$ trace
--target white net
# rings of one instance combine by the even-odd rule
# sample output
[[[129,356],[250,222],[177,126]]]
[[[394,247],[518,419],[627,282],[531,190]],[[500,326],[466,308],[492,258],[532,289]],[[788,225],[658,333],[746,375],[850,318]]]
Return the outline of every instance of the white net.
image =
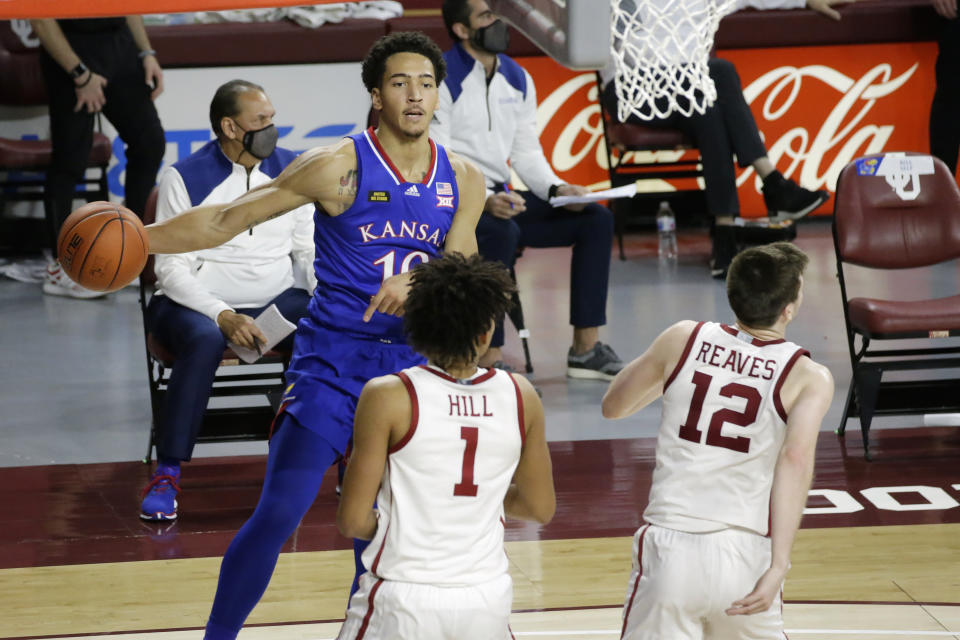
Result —
[[[612,29],[611,48],[615,64],[615,85],[618,102],[618,119],[624,122],[632,114],[644,120],[662,119],[674,113],[690,116],[695,112],[702,113],[716,100],[716,89],[709,75],[707,62],[720,19],[735,8],[736,0],[611,0],[612,11],[611,22]]]

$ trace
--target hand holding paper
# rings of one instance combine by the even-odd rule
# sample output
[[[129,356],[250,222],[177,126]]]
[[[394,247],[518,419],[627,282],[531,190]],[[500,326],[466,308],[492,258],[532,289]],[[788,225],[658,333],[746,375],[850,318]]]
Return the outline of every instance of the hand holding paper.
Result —
[[[258,349],[250,349],[228,341],[228,344],[241,360],[249,364],[258,360],[262,354],[267,352],[288,335],[296,329],[296,325],[285,319],[279,311],[275,304],[272,304],[257,317],[254,321],[266,338],[266,342],[257,345]]]
[[[637,182],[612,189],[600,191],[592,192],[582,195],[563,195],[550,198],[549,204],[555,207],[562,207],[570,204],[591,203],[611,199],[633,197],[637,192]]]

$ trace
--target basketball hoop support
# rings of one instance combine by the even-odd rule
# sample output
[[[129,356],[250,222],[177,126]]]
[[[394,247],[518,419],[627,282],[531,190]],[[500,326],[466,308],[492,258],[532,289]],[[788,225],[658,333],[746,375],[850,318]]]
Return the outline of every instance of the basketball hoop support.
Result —
[[[490,7],[506,21],[519,30],[546,53],[568,68],[576,70],[594,70],[606,66],[610,55],[610,5],[606,2],[595,0],[490,0]]]

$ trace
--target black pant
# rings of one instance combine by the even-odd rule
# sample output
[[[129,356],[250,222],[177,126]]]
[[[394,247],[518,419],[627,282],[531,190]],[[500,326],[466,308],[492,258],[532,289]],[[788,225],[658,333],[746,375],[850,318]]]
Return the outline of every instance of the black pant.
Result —
[[[938,44],[939,50],[935,68],[936,89],[931,106],[929,128],[931,154],[943,161],[949,168],[952,174],[956,174],[960,144],[960,19],[943,20]]]
[[[579,328],[599,327],[606,324],[605,315],[613,234],[613,215],[607,208],[591,203],[583,211],[577,212],[556,208],[529,192],[519,191],[526,203],[526,210],[509,220],[495,217],[484,211],[477,225],[478,252],[486,259],[500,262],[510,268],[514,264],[518,247],[551,247],[572,246],[570,277],[570,324]],[[499,348],[504,343],[503,322],[501,317],[497,323],[491,345]]]
[[[125,26],[121,29],[88,33],[65,33],[74,50],[90,69],[106,78],[104,114],[126,144],[125,195],[126,206],[141,216],[148,196],[154,184],[165,150],[165,135],[145,81],[143,67],[130,31]],[[52,158],[45,189],[45,209],[50,244],[55,250],[57,233],[71,210],[77,184],[84,175],[92,143],[95,116],[85,111],[74,112],[77,100],[74,83],[67,73],[45,52],[41,57],[44,79],[48,94],[51,125]]]
[[[733,158],[735,154],[740,167],[747,167],[767,154],[752,113],[744,98],[740,79],[734,65],[724,59],[712,58],[708,61],[709,74],[716,86],[718,100],[702,114],[695,113],[689,117],[674,113],[665,119],[643,120],[633,115],[627,121],[639,124],[679,129],[695,140],[702,159],[708,213],[714,216],[737,215],[740,211]],[[611,80],[603,92],[604,107],[610,113],[617,113],[617,101],[614,84]]]

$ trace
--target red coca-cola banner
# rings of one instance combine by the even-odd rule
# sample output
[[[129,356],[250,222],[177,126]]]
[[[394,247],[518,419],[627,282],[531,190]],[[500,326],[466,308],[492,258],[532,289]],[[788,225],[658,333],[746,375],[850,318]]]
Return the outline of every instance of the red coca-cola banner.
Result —
[[[720,51],[717,55],[736,64],[745,94],[774,165],[784,174],[808,188],[834,190],[839,173],[845,165],[858,156],[883,151],[929,151],[927,122],[934,89],[935,44],[926,42],[817,47],[793,47]],[[594,73],[572,72],[546,57],[519,59],[535,80],[539,103],[538,120],[544,152],[559,175],[570,182],[598,188],[608,185],[607,163]],[[742,214],[746,216],[766,216],[755,172],[750,168],[737,172]],[[643,155],[644,163],[675,155],[674,151]],[[828,213],[833,209],[831,200],[817,212]],[[675,182],[665,188],[686,186]]]

